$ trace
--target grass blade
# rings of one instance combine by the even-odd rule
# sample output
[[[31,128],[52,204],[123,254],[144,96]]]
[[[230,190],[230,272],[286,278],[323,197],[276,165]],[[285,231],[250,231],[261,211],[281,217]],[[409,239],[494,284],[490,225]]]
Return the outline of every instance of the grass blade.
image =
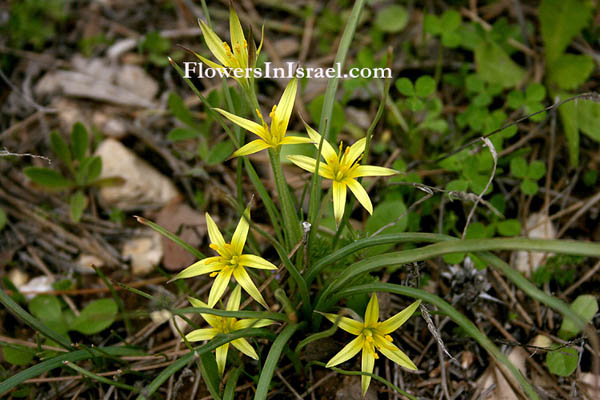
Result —
[[[266,400],[267,398],[269,387],[271,380],[278,363],[281,354],[285,346],[295,331],[305,324],[303,323],[299,324],[290,324],[285,327],[272,344],[260,375],[254,399],[257,400]]]
[[[171,232],[157,224],[145,218],[137,216],[134,216],[137,220],[140,223],[148,226],[155,231],[164,236],[178,245],[188,252],[195,256],[196,258],[201,259],[207,257],[201,252],[193,246],[189,244]]]

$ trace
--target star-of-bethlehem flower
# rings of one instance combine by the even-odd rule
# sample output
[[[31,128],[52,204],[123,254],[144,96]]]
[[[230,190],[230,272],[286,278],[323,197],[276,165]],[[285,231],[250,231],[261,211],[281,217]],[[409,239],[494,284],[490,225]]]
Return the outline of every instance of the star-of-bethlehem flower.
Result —
[[[276,323],[268,319],[238,319],[230,317],[222,317],[210,314],[201,313],[201,315],[211,327],[209,328],[198,329],[188,333],[185,337],[187,341],[196,341],[209,340],[213,338],[218,334],[226,334],[251,327],[256,328],[267,326]],[[259,358],[253,347],[243,337],[232,341],[221,346],[216,349],[216,360],[220,376],[223,376],[228,352],[229,344],[231,344],[244,354],[256,360]],[[240,286],[236,286],[229,298],[226,306],[226,310],[231,311],[238,311],[240,306],[241,294]],[[190,298],[190,303],[195,307],[210,308],[206,303],[194,298]]]
[[[326,318],[335,323],[339,317],[338,327],[358,337],[349,343],[327,363],[326,367],[333,367],[348,360],[362,350],[361,368],[362,372],[373,373],[375,360],[379,358],[377,351],[381,352],[385,357],[406,368],[413,370],[418,369],[407,355],[392,343],[393,339],[390,335],[407,321],[421,303],[419,299],[399,313],[382,322],[378,322],[379,308],[377,296],[373,293],[366,309],[364,323],[352,319],[332,314],[324,314]],[[364,374],[361,378],[362,392],[364,397],[370,383],[371,377]]]
[[[226,243],[218,227],[208,213],[206,213],[207,229],[211,243],[209,247],[217,252],[219,256],[208,257],[197,262],[188,267],[175,276],[171,281],[179,279],[192,277],[208,273],[212,277],[216,277],[210,291],[208,301],[209,307],[213,307],[222,296],[226,289],[232,275],[240,286],[255,300],[268,309],[264,299],[247,272],[246,267],[269,270],[277,270],[276,266],[261,257],[250,254],[242,254],[245,244],[249,228],[250,211],[247,207],[237,226],[230,243]]]
[[[270,128],[265,122],[258,108],[256,112],[262,124],[257,123],[230,113],[224,110],[216,108],[217,111],[234,123],[247,130],[257,135],[260,138],[246,144],[232,154],[232,157],[244,156],[252,154],[267,148],[277,148],[282,145],[289,144],[312,143],[312,140],[306,137],[285,136],[295,100],[297,89],[297,79],[293,78],[286,87],[278,104],[274,105],[270,114],[271,120]]]
[[[362,138],[349,147],[344,148],[341,142],[338,154],[327,140],[323,140],[322,153],[325,163],[319,163],[319,175],[333,181],[333,203],[335,220],[338,225],[344,214],[347,186],[351,190],[363,207],[372,215],[373,209],[371,201],[366,191],[356,178],[370,176],[389,176],[399,173],[391,168],[358,164],[366,147],[366,138]],[[287,158],[302,169],[314,173],[316,168],[316,160],[307,156],[297,155],[291,155]],[[321,135],[306,124],[308,135],[317,148],[321,140]]]
[[[248,44],[245,38],[239,18],[234,9],[230,7],[230,30],[231,48],[227,42],[222,41],[216,33],[205,23],[199,19],[199,24],[208,47],[211,52],[221,65],[207,59],[196,53],[194,53],[202,62],[215,69],[229,68],[242,70],[243,75],[240,79],[232,75],[242,86],[248,87],[248,80],[246,77],[246,68],[254,68],[259,54],[262,47],[262,38],[253,60],[249,60]],[[249,77],[254,77],[251,72]],[[250,45],[254,46],[253,41]]]

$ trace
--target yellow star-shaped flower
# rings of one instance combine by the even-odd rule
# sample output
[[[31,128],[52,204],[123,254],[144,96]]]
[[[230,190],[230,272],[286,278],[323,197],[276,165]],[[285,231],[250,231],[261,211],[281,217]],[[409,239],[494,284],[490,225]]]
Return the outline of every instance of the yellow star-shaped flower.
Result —
[[[255,134],[260,138],[248,143],[233,153],[231,157],[235,157],[249,155],[268,148],[272,148],[276,149],[282,145],[289,144],[312,143],[311,139],[305,137],[285,136],[293,108],[297,90],[297,79],[293,78],[288,84],[278,104],[274,106],[270,114],[271,120],[270,128],[265,122],[258,108],[256,112],[262,124],[257,123],[230,113],[224,110],[216,108],[217,111],[234,123],[247,130]]]
[[[189,333],[184,337],[189,341],[198,341],[209,340],[213,338],[218,334],[226,334],[251,327],[256,328],[267,326],[276,323],[268,319],[240,319],[216,316],[211,314],[201,313],[200,315],[204,318],[211,327],[209,328],[198,329]],[[228,352],[229,344],[231,344],[245,355],[257,360],[258,356],[253,347],[243,337],[232,341],[221,346],[216,349],[216,360],[220,376],[223,376]],[[236,287],[230,296],[226,306],[226,310],[231,311],[238,311],[241,299],[241,292],[240,285]],[[210,308],[206,303],[194,298],[190,298],[190,303],[195,307]]]
[[[364,322],[360,322],[353,319],[325,313],[325,317],[334,323],[338,321],[338,327],[358,337],[349,343],[327,363],[326,367],[332,367],[342,363],[353,357],[362,350],[361,368],[362,372],[373,373],[375,360],[379,358],[377,350],[385,356],[399,365],[412,370],[418,370],[415,365],[404,352],[392,343],[393,339],[390,334],[404,324],[415,311],[420,303],[419,299],[399,313],[382,322],[378,322],[379,308],[377,297],[373,292],[365,313]],[[361,378],[362,392],[364,397],[370,383],[371,377],[364,374]]]
[[[364,165],[359,164],[366,146],[366,138],[362,138],[350,146],[343,149],[343,143],[340,143],[339,153],[337,153],[327,140],[323,140],[322,153],[325,163],[319,163],[319,175],[333,181],[333,201],[335,221],[339,224],[344,214],[347,186],[351,190],[363,207],[372,215],[373,207],[369,195],[356,178],[370,176],[389,176],[399,173],[393,169],[376,166]],[[314,173],[316,168],[316,160],[307,156],[297,155],[291,155],[286,158],[303,169]],[[308,135],[317,148],[321,140],[321,135],[306,124]]]
[[[276,266],[261,257],[250,254],[242,254],[245,244],[249,228],[248,221],[250,217],[250,212],[248,207],[237,226],[230,243],[226,243],[220,231],[210,215],[206,213],[207,229],[211,243],[209,247],[217,252],[219,256],[209,257],[192,264],[169,281],[187,278],[209,273],[211,277],[216,277],[210,291],[208,302],[209,307],[213,307],[222,296],[226,289],[232,275],[243,289],[254,299],[266,308],[268,307],[264,299],[247,272],[245,267],[269,270],[277,270]]]
[[[221,65],[207,59],[196,53],[194,53],[202,62],[215,69],[229,68],[236,69],[241,69],[244,73],[242,78],[233,77],[243,86],[248,88],[248,80],[246,77],[246,68],[254,68],[256,63],[256,59],[260,53],[262,46],[262,39],[253,61],[249,59],[248,44],[245,38],[241,24],[238,16],[234,9],[230,7],[230,28],[231,48],[227,42],[222,41],[216,33],[205,23],[201,20],[198,21],[207,45],[209,49],[217,60],[221,63]],[[251,78],[254,75],[250,73]]]

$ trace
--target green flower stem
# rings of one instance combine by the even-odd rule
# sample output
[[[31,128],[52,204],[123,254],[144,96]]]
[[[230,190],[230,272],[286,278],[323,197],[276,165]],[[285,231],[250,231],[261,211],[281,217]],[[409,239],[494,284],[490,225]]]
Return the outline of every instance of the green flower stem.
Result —
[[[270,148],[268,152],[270,159],[273,173],[278,193],[283,216],[283,221],[285,229],[287,249],[291,250],[295,244],[299,242],[302,238],[302,230],[300,224],[288,186],[285,180],[281,166],[279,149],[274,150]]]
[[[246,170],[262,201],[266,209],[274,229],[278,238],[282,240],[281,226],[277,217],[278,213],[274,203],[247,157],[243,157]],[[206,112],[218,122],[225,131],[236,147],[241,146],[236,137],[227,124],[225,124],[220,114],[215,111],[212,106],[199,90],[198,90],[190,79],[184,77],[183,71],[173,60],[169,58],[170,63],[176,71],[187,84],[194,93],[199,97],[201,101],[206,107]]]
[[[71,362],[65,360],[62,364],[85,376],[95,381],[103,383],[114,386],[118,388],[128,390],[135,393],[139,393],[141,390],[133,386],[129,385],[98,375],[79,366]]]
[[[361,13],[366,0],[357,0],[354,4],[340,41],[333,65],[344,65],[355,32],[358,25]],[[329,133],[329,129],[333,112],[336,91],[339,85],[339,76],[328,80],[328,85],[325,94],[318,131],[326,140],[329,139],[335,142],[336,137],[330,137]],[[321,185],[321,178],[316,171],[311,184],[311,196],[309,208],[308,221],[312,224],[313,228],[309,236],[309,250],[318,228],[317,212],[319,208],[321,193],[320,189]],[[320,158],[319,154],[316,155],[317,160]]]
[[[332,302],[336,302],[340,299],[350,297],[357,294],[377,292],[388,292],[419,299],[434,305],[442,312],[448,316],[470,336],[474,339],[493,357],[501,363],[519,382],[530,399],[539,399],[539,396],[533,387],[522,374],[519,369],[515,367],[505,354],[502,353],[486,335],[481,332],[472,322],[444,300],[435,295],[420,289],[413,288],[394,284],[382,283],[373,283],[349,288],[337,293],[332,296]]]
[[[257,400],[266,400],[273,375],[278,363],[281,354],[284,348],[291,337],[299,328],[303,327],[305,323],[304,322],[299,324],[288,324],[277,337],[273,343],[265,361],[259,379],[254,399]]]

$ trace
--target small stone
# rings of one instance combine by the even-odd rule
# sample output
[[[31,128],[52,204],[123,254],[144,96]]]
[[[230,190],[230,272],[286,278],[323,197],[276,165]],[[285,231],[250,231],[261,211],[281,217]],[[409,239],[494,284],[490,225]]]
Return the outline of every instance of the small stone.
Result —
[[[144,69],[135,65],[125,65],[120,68],[119,72],[116,77],[117,85],[124,88],[128,89],[143,98],[150,100],[154,99],[159,89],[158,83],[144,71]]]
[[[29,279],[29,275],[24,272],[20,269],[16,268],[11,270],[8,274],[8,278],[13,285],[18,288],[21,287],[27,283]]]
[[[150,313],[150,317],[153,323],[159,325],[160,325],[168,321],[172,316],[172,315],[168,310],[164,309],[160,310],[154,311]]]
[[[24,293],[25,298],[29,300],[33,299],[38,293],[43,293],[48,292],[53,290],[51,277],[46,276],[39,276],[30,280],[27,284],[20,286],[15,285],[19,290],[20,292]]]
[[[97,267],[97,268],[101,267],[105,264],[103,260],[93,255],[87,254],[81,254],[77,261],[76,260],[77,271],[84,274],[94,274],[95,272],[93,267]]]
[[[179,195],[172,181],[160,173],[117,140],[109,138],[101,143],[96,152],[102,159],[103,169],[100,178],[119,177],[125,181],[122,185],[108,186],[102,187],[99,192],[101,202],[108,207],[113,206],[125,211],[130,211],[150,207],[163,207]]]
[[[161,243],[161,235],[156,232],[149,230],[148,232],[148,236],[140,237],[129,240],[123,245],[122,255],[125,259],[129,259],[131,262],[132,271],[133,275],[144,275],[152,271],[160,262],[163,255],[163,251]]]

